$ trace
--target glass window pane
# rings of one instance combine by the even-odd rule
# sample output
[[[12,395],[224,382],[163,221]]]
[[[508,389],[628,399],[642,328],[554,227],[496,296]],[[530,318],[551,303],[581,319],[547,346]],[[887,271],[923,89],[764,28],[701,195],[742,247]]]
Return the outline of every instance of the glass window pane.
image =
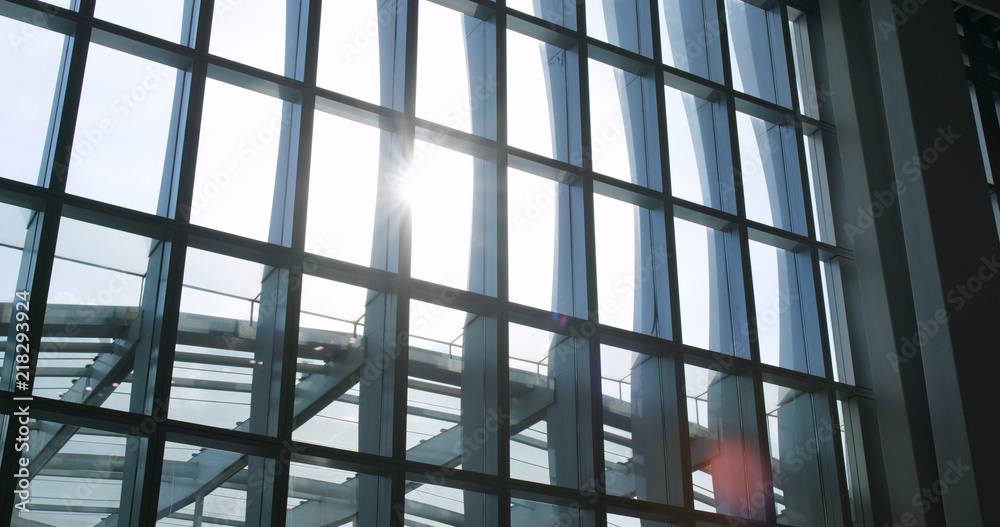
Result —
[[[481,493],[454,488],[409,481],[407,485],[408,491],[406,495],[404,524],[416,526],[455,527],[478,525],[489,526],[496,525],[495,507],[488,511],[487,507],[488,497]]]
[[[579,164],[582,159],[580,152],[571,152],[570,118],[578,115],[580,110],[571,106],[578,103],[579,96],[567,91],[567,63],[573,60],[565,49],[546,44],[513,31],[507,31],[507,46],[508,88],[507,96],[508,126],[508,141],[511,146],[548,157]]]
[[[840,262],[837,258],[832,260],[821,262],[820,269],[820,274],[823,296],[824,311],[826,315],[827,335],[830,347],[831,359],[834,381],[854,384],[855,382],[846,315],[844,308],[845,304],[841,274]]]
[[[89,49],[67,185],[67,192],[149,213],[156,213],[164,174],[174,108],[175,88],[178,71],[170,67],[94,44]]]
[[[510,473],[513,478],[573,488],[579,488],[578,468],[584,460],[575,439],[581,430],[580,425],[588,394],[581,390],[578,384],[586,371],[587,346],[585,341],[511,323],[509,330],[510,409],[511,413],[510,437]]]
[[[170,391],[169,414],[172,419],[231,429],[245,421],[250,416],[250,393],[254,372],[258,367],[254,351],[257,326],[253,323],[260,320],[258,299],[262,293],[263,265],[190,248],[186,258],[178,331],[178,337]]]
[[[312,157],[310,165],[309,192],[305,247],[307,251],[321,256],[338,259],[365,266],[372,265],[372,251],[376,217],[376,199],[380,158],[380,137],[382,133],[379,129],[321,112],[315,112]]]
[[[719,82],[723,81],[723,71],[721,57],[721,32],[715,2],[702,0],[660,0],[659,4],[661,48],[664,64]]]
[[[211,79],[206,84],[205,97],[191,214],[192,223],[263,241],[268,239],[281,136],[289,125],[282,101]]]
[[[369,292],[364,289],[307,275],[303,279],[298,353],[296,371],[296,412],[294,421],[293,440],[324,445],[335,448],[358,451],[359,436],[360,372],[365,358],[364,319]]]
[[[320,26],[320,45],[317,75],[317,83],[319,87],[325,88],[376,104],[380,104],[381,96],[380,34],[384,32],[395,33],[395,12],[392,2],[383,3],[380,8],[378,3],[353,0],[326,0],[323,4]]]
[[[807,174],[809,183],[814,225],[817,240],[836,245],[830,198],[829,181],[827,175],[825,149],[821,132],[816,132],[812,134],[803,136],[806,159]]]
[[[813,398],[811,394],[780,386],[765,383],[763,387],[773,471],[773,492],[778,523],[785,525],[825,525],[820,463],[822,452],[834,448],[831,443],[834,439],[831,420],[827,417],[817,424],[814,419]]]
[[[732,213],[736,212],[735,187],[733,183],[732,163],[729,148],[727,117],[724,105],[719,102],[711,102],[683,92],[667,87],[665,91],[666,112],[671,182],[671,191],[674,196],[696,203]]]
[[[248,494],[248,458],[240,453],[167,442],[165,446],[161,482],[157,506],[159,519],[156,525],[164,527],[180,525],[245,525]],[[249,463],[261,463],[261,458],[249,456]],[[255,473],[254,477],[262,481],[265,474]],[[255,490],[258,494],[261,490],[258,482]]]
[[[496,407],[496,320],[446,308],[441,305],[410,301],[408,408],[406,435],[407,459],[435,465],[495,474],[497,418]]]
[[[600,322],[624,329],[670,338],[670,330],[666,286],[667,257],[660,227],[663,223],[659,211],[653,211],[597,194],[594,199],[596,239],[598,296],[600,303]]]
[[[666,452],[676,450],[678,438],[675,425],[670,420],[671,411],[665,406],[669,403],[663,393],[675,386],[671,369],[657,358],[601,344],[601,378],[604,424],[604,451],[607,494],[665,503],[669,485],[677,485],[680,481],[672,481],[668,467],[675,467],[679,460],[668,460]]]
[[[511,502],[511,525],[527,526],[548,525],[563,527],[578,527],[582,524],[581,520],[584,514],[580,505],[576,503],[566,506],[562,506],[525,499],[513,498]]]
[[[0,229],[0,303],[12,302],[16,291],[18,275],[21,264],[21,258],[27,233],[28,222],[34,217],[32,211],[0,202],[0,225],[4,225],[4,229]]]
[[[182,43],[182,35],[185,18],[189,18],[190,14],[185,12],[185,5],[191,3],[184,0],[162,0],[155,2],[138,3],[133,0],[98,0],[95,9],[95,17],[176,43]]]
[[[293,462],[289,466],[289,483],[286,524],[297,527],[323,527],[331,525],[358,525],[356,517],[358,512],[359,488],[359,473],[330,468]],[[371,476],[361,475],[362,478]]]
[[[756,314],[756,326],[754,332],[759,345],[761,359],[764,363],[822,376],[824,372],[819,333],[818,316],[809,255],[795,253],[751,240],[749,244]]]
[[[0,16],[0,34],[8,35],[9,44],[0,46],[0,64],[3,64],[5,81],[0,84],[0,112],[4,117],[5,126],[0,127],[0,158],[5,159],[0,175],[5,178],[32,184],[38,183],[50,127],[50,117],[54,102],[64,46],[66,36],[29,24]]]
[[[427,1],[420,2],[416,115],[465,132],[494,137],[493,120],[487,121],[496,91],[495,75],[487,65],[486,48],[492,44],[492,24]]]
[[[786,128],[742,113],[737,113],[737,123],[746,213],[748,219],[801,234],[807,233],[804,221],[802,185],[794,139],[795,135]]]
[[[607,519],[608,527],[679,527],[684,524],[667,523],[633,517],[614,514],[608,514]]]
[[[298,2],[290,2],[283,0],[222,0],[214,4],[210,49],[212,54],[274,73],[284,74],[286,65],[286,12],[291,11],[296,17],[299,9]]]
[[[571,283],[557,291],[557,275],[561,272],[556,267],[560,250],[570,254],[568,221],[571,215],[569,205],[571,189],[567,185],[510,168],[507,175],[508,221],[508,255],[509,297],[511,301],[550,311],[571,312],[573,304],[573,292]],[[563,273],[571,273],[570,262],[564,262],[566,268]]]
[[[413,277],[456,288],[484,292],[484,267],[472,268],[476,264],[481,265],[487,239],[484,222],[486,214],[484,207],[493,208],[485,201],[494,199],[493,195],[484,195],[484,185],[494,178],[490,164],[470,156],[429,143],[417,141],[415,147],[414,171],[404,182],[403,192],[412,213],[412,240],[411,273]]]
[[[22,264],[23,251],[27,232],[28,223],[34,216],[32,211],[9,205],[5,203],[0,203],[0,225],[4,226],[0,231],[0,311],[13,308],[22,298],[14,296],[19,292],[18,283],[19,272]],[[0,358],[0,372],[2,372],[3,358]],[[28,301],[31,300],[29,291]]]
[[[686,398],[688,411],[693,490],[696,509],[735,516],[763,519],[764,500],[749,501],[751,494],[758,491],[758,486],[762,478],[757,460],[757,444],[754,431],[744,429],[744,423],[755,422],[751,379],[728,374],[717,370],[685,365]]]
[[[648,124],[654,120],[645,118],[644,109],[655,107],[655,100],[644,100],[653,92],[645,87],[653,85],[650,80],[591,59],[589,63],[592,157],[594,171],[622,180],[656,189],[660,189],[657,158],[647,146],[655,144],[656,131]],[[647,139],[647,127],[651,136]]]
[[[104,518],[118,513],[122,488],[121,466],[126,455],[126,436],[105,431],[73,427],[50,421],[33,421],[31,434],[23,459],[30,459],[29,470],[32,476],[24,511],[15,509],[11,525],[56,525],[70,527],[98,526]],[[68,439],[55,439],[50,433],[68,434]],[[38,466],[37,459],[52,456],[44,465]],[[138,446],[139,438],[130,438],[137,443],[129,445],[129,451]],[[22,501],[15,491],[14,505]]]
[[[46,310],[45,329],[35,374],[34,395],[76,403],[104,406],[120,410],[129,410],[131,359],[139,340],[140,308],[141,294],[145,286],[155,287],[155,283],[147,283],[145,278],[152,241],[146,238],[70,219],[64,217],[61,221]],[[130,365],[126,368],[116,367],[120,362]]]
[[[734,88],[747,94],[791,108],[791,102],[781,20],[780,7],[776,4],[767,11],[742,0],[725,0],[729,41],[729,51],[732,58],[732,73]]]
[[[652,51],[646,46],[641,46],[640,41],[648,39],[648,27],[641,23],[647,13],[642,8],[641,3],[634,0],[586,0],[587,31],[589,36],[633,52],[651,55]]]
[[[577,5],[581,2],[573,1],[560,1],[543,4],[539,3],[535,0],[508,0],[506,5],[510,8],[526,13],[552,23],[572,29],[576,28],[576,13]]]
[[[675,228],[682,334],[682,340],[686,344],[723,353],[749,358],[745,313],[743,309],[742,269],[737,234],[731,231],[720,231],[679,219],[674,219]]]

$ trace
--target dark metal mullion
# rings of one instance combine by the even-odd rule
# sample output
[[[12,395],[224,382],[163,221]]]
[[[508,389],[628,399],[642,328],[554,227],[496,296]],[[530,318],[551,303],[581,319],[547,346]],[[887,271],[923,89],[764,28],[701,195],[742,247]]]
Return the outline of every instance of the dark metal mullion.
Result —
[[[837,404],[837,396],[836,391],[827,389],[820,393],[827,402],[829,419],[833,436],[832,441],[832,456],[823,456],[824,463],[820,468],[823,487],[828,487],[829,483],[834,483],[837,491],[833,497],[829,497],[829,490],[823,493],[823,498],[826,503],[834,508],[839,508],[839,516],[836,510],[828,511],[827,520],[829,526],[846,525],[850,522],[852,515],[850,500],[850,493],[847,482],[847,468],[843,462],[847,454],[844,450],[840,435],[840,427],[845,425],[840,420]],[[832,478],[828,471],[832,468],[833,472]],[[821,431],[817,427],[817,432]]]
[[[290,146],[290,157],[285,176],[288,180],[285,189],[292,188],[293,195],[284,197],[283,203],[292,210],[283,211],[288,221],[282,241],[291,246],[296,253],[304,249],[306,214],[315,104],[315,93],[309,92],[302,95],[297,119],[293,119],[290,126],[299,128],[292,136],[298,138]],[[271,399],[276,401],[276,434],[284,445],[289,445],[292,437],[298,338],[304,263],[292,265],[288,271],[287,293],[285,299],[285,317],[276,324],[285,324],[282,339],[274,343],[282,347],[278,385]],[[286,45],[296,44],[295,57],[288,53],[288,59],[294,60],[296,76],[304,77],[307,85],[315,84],[319,43],[321,1],[305,0],[299,6],[299,19],[295,24],[297,34],[286,36]],[[290,483],[290,453],[283,446],[282,453],[275,461],[274,476],[263,490],[270,494],[264,497],[264,503],[270,502],[270,518],[260,517],[261,522],[280,527],[285,524],[287,513],[285,505]]]
[[[28,345],[29,349],[28,372],[34,372],[37,364],[60,223],[63,203],[59,198],[65,190],[66,174],[69,167],[91,31],[87,24],[78,24],[73,36],[65,41],[62,63],[42,170],[44,175],[42,182],[54,192],[57,199],[47,202],[42,210],[34,212],[27,232],[17,279],[17,291],[29,291],[28,308]],[[19,397],[29,396],[33,391],[34,375],[29,374],[25,389],[14,390],[17,323],[12,309],[3,368],[2,389],[15,393]],[[13,474],[22,456],[15,448],[19,420],[10,414],[5,431],[0,476],[11,482],[15,481]],[[14,492],[5,492],[0,499],[0,517],[13,518]],[[94,9],[94,0],[85,0],[80,7],[82,17],[91,17]]]
[[[510,479],[510,435],[509,329],[510,323],[509,312],[505,309],[497,313],[497,409],[499,416],[497,427],[498,447],[497,474],[501,480],[506,481]],[[497,297],[501,304],[509,302],[509,252],[508,153],[504,147],[497,152],[496,171],[497,184],[496,221],[495,229],[497,244]],[[494,47],[497,82],[496,107],[497,145],[506,145],[508,140],[507,113],[507,16],[502,12],[494,16],[495,30],[495,40],[491,43]],[[508,525],[510,521],[510,491],[502,488],[498,493],[497,499],[500,525]]]
[[[666,239],[666,249],[668,256],[668,290],[670,297],[671,341],[683,342],[677,261],[677,244],[674,226],[674,202],[667,198],[672,196],[671,169],[663,68],[655,68],[654,75],[657,127],[659,134],[659,149],[663,194],[665,198],[663,202]],[[686,399],[686,386],[684,353],[674,353],[660,360],[673,361],[673,384],[676,421],[672,423],[678,435],[679,459],[668,458],[667,462],[680,461],[681,482],[668,482],[668,486],[681,485],[680,493],[672,490],[668,494],[669,498],[680,494],[683,502],[671,504],[689,508],[694,508],[694,501],[690,439]],[[658,64],[663,63],[659,17],[659,0],[649,0],[649,9],[652,31],[653,59]],[[664,379],[666,385],[672,379]],[[663,397],[669,401],[671,397]]]
[[[53,117],[55,121],[51,130],[53,134],[46,148],[46,157],[43,161],[45,174],[43,185],[59,193],[65,190],[67,174],[70,166],[73,144],[92,29],[90,25],[83,23],[76,25],[74,33],[68,40],[61,71],[58,78],[56,99]],[[85,0],[80,7],[80,14],[85,17],[93,16],[94,0]]]
[[[163,329],[151,359],[155,369],[151,378],[150,422],[156,425],[151,432],[141,431],[148,435],[144,463],[141,502],[137,525],[153,525],[158,519],[158,490],[161,484],[163,459],[166,435],[161,426],[168,413],[173,360],[175,351],[187,245],[187,233],[181,230],[168,240],[169,248],[166,259],[165,296],[156,315]],[[182,95],[181,115],[176,142],[181,146],[179,155],[175,160],[167,214],[182,226],[188,225],[193,189],[193,182],[201,124],[206,76],[206,62],[197,59],[184,84],[187,92]],[[215,0],[200,0],[192,22],[196,49],[204,53],[207,49]]]
[[[410,308],[410,284],[412,245],[412,216],[408,207],[396,217],[398,221],[397,271],[403,279],[395,291],[395,326],[398,337],[394,343],[396,352],[393,364],[392,422],[392,457],[404,467],[406,458],[406,444],[409,348],[408,343]],[[416,103],[418,36],[418,1],[407,1],[405,11],[405,39],[402,50],[398,49],[401,43],[396,39],[396,57],[404,56],[403,97],[403,112],[406,118],[401,131],[401,164],[412,163],[415,137],[414,123]],[[406,470],[400,467],[392,475],[389,494],[393,512],[390,516],[388,524],[392,527],[403,527],[404,523],[406,484]]]
[[[586,389],[589,397],[589,415],[581,413],[585,422],[578,425],[583,433],[589,423],[590,427],[589,437],[581,437],[582,470],[580,483],[583,490],[603,495],[606,491],[603,444],[603,404],[601,388],[600,344],[601,327],[597,324],[593,335],[588,341],[587,370],[581,373],[588,378],[577,389]],[[590,110],[588,54],[586,44],[586,22],[584,9],[577,9],[576,16],[578,34],[576,48],[578,63],[578,74],[573,78],[567,59],[567,104],[574,102],[574,95],[579,94],[580,128],[579,137],[575,138],[580,146],[585,174],[592,175],[591,114]],[[582,187],[583,215],[582,221],[584,241],[587,318],[593,322],[599,322],[599,300],[597,294],[595,218],[593,178],[585,176],[580,183]],[[573,127],[566,123],[571,133]],[[565,56],[571,57],[568,49]]]

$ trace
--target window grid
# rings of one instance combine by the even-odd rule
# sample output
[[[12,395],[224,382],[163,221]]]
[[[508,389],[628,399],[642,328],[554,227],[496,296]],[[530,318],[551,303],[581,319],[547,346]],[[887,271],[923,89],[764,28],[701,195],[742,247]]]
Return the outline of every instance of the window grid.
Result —
[[[664,210],[667,254],[676,253],[672,218],[683,217],[707,225],[725,225],[738,233],[747,320],[755,320],[749,241],[755,240],[783,247],[807,247],[821,314],[820,257],[852,259],[849,250],[817,241],[812,221],[805,221],[806,234],[797,234],[747,220],[739,169],[735,174],[736,215],[697,205],[670,196],[663,85],[676,85],[725,99],[730,144],[737,145],[735,111],[833,133],[832,124],[801,115],[795,96],[790,110],[734,90],[729,55],[723,52],[724,86],[661,64],[661,47],[653,46],[651,59],[586,36],[583,8],[577,13],[578,32],[554,26],[491,2],[449,2],[494,23],[498,100],[504,100],[506,28],[558,41],[578,58],[579,79],[586,79],[590,57],[629,71],[637,70],[656,79],[656,119],[663,165],[662,192],[592,172],[587,166],[557,161],[506,146],[506,107],[497,104],[497,142],[415,118],[417,53],[405,52],[416,47],[418,11],[414,2],[402,10],[405,41],[395,52],[404,59],[400,110],[373,105],[316,87],[320,3],[311,1],[302,16],[301,35],[288,37],[306,44],[289,68],[292,78],[258,70],[207,54],[214,2],[199,2],[194,48],[172,44],[93,18],[94,1],[81,0],[77,13],[26,0],[0,3],[0,14],[16,16],[39,13],[50,27],[72,35],[62,77],[57,125],[41,187],[0,180],[5,202],[37,210],[26,244],[36,256],[22,262],[22,287],[32,290],[31,320],[43,320],[60,218],[73,218],[158,239],[154,255],[162,265],[159,276],[147,277],[164,296],[144,295],[143,308],[154,306],[159,313],[146,356],[136,353],[137,385],[127,414],[57,401],[36,400],[38,412],[61,423],[131,433],[149,468],[161,465],[166,440],[206,446],[222,445],[235,452],[265,456],[249,469],[264,471],[268,463],[289,463],[279,455],[291,439],[295,354],[280,352],[298,348],[299,291],[289,286],[305,273],[365,287],[385,295],[395,332],[409,331],[410,300],[435,301],[454,297],[452,306],[496,320],[497,410],[508,413],[507,321],[564,333],[572,331],[589,336],[588,369],[600,372],[600,344],[614,344],[673,363],[678,397],[684,397],[684,364],[727,364],[752,380],[752,408],[764,409],[764,380],[807,390],[828,403],[831,419],[837,423],[836,393],[871,399],[870,390],[833,381],[825,317],[818,318],[826,377],[816,377],[761,364],[756,339],[749,339],[749,358],[734,357],[682,345],[677,269],[669,265],[671,341],[591,323],[589,314],[599,313],[594,258],[594,192]],[[405,161],[413,158],[416,137],[434,137],[447,146],[496,162],[497,189],[505,188],[507,166],[514,165],[570,182],[583,193],[586,306],[563,315],[564,324],[551,323],[553,313],[508,303],[506,264],[497,264],[495,295],[465,292],[409,279],[409,217],[404,215],[388,220],[399,225],[388,232],[385,272],[304,253],[305,213],[308,186],[313,112],[321,109],[379,127]],[[255,377],[253,391],[271,411],[251,418],[248,427],[229,432],[172,420],[158,422],[151,433],[141,427],[169,395],[182,279],[187,247],[258,262],[281,271],[278,290],[286,293],[283,313],[267,316],[279,338],[266,355],[282,359],[272,387],[259,388]],[[68,166],[86,58],[91,41],[184,69],[185,87],[178,97],[183,111],[170,133],[178,145],[173,167],[168,167],[157,216],[145,214],[66,194],[64,168]],[[189,224],[205,85],[208,77],[282,98],[290,123],[289,164],[278,169],[287,193],[272,219],[268,243]],[[394,413],[382,429],[392,431],[375,453],[352,454],[330,448],[294,443],[292,457],[372,474],[382,503],[400,503],[409,478],[434,482],[432,470],[407,459],[404,444],[409,348],[402,344],[385,380]],[[490,490],[503,503],[517,493],[555,502],[576,497],[564,488],[522,484],[509,475],[509,444],[502,439],[495,448],[500,470],[494,476],[459,470],[446,474],[449,484]],[[125,488],[135,493],[131,507],[123,500],[120,510],[148,520],[161,469],[137,470],[126,463]],[[689,454],[682,454],[682,496],[669,504],[636,508],[660,513],[681,524],[726,518],[694,512]],[[266,524],[283,517],[286,469],[266,485],[257,504],[248,496],[246,522]],[[581,123],[578,137],[569,139],[587,153],[591,148],[587,82],[579,82]],[[589,423],[593,446],[603,443],[600,388],[591,386]],[[803,181],[801,201],[807,219],[812,217],[802,135],[796,132],[796,156]],[[599,492],[584,508],[600,515],[606,507],[633,510],[633,502]],[[496,253],[506,255],[505,191],[497,194]],[[757,444],[768,445],[767,415],[756,410]],[[747,525],[778,523],[773,507],[765,507],[765,515],[747,520]],[[792,64],[786,9],[780,5],[787,63]],[[760,452],[763,481],[770,481],[771,456],[765,446]],[[604,453],[595,446],[583,466],[604,467]],[[8,432],[2,472],[12,471],[13,441]],[[5,401],[12,395],[10,375],[4,375]],[[681,452],[689,452],[688,434],[680,434]],[[676,420],[687,420],[686,406],[679,404]],[[36,348],[40,337],[40,322],[31,335]],[[725,14],[720,10],[720,31],[725,41]],[[734,168],[741,164],[737,148],[732,148]],[[829,511],[827,522],[834,525],[840,513]],[[658,42],[660,26],[652,24],[652,39]],[[789,86],[795,85],[795,71],[788,67]],[[840,488],[845,486],[842,467],[837,467]],[[4,503],[4,515],[12,506],[9,496]]]

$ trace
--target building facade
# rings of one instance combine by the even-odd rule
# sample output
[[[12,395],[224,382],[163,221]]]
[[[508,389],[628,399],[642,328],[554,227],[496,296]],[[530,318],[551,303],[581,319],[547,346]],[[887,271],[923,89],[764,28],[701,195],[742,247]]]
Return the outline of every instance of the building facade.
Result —
[[[1000,217],[992,171],[1000,166],[1000,9],[984,0],[762,0],[173,0],[147,4],[122,0],[0,0],[0,116],[0,313],[5,341],[0,383],[0,516],[14,525],[573,526],[977,526],[997,523],[996,389],[1000,347]]]

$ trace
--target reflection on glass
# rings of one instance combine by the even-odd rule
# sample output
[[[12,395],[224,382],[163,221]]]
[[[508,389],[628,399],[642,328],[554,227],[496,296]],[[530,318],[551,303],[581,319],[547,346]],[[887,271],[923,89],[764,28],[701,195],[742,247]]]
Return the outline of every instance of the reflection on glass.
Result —
[[[723,79],[720,38],[721,34],[715,2],[703,0],[660,0],[659,5],[662,56],[665,64],[719,82]]]
[[[286,11],[291,12],[293,17],[298,16],[298,2],[288,2],[281,0],[222,0],[214,3],[214,10],[210,46],[210,52],[215,55],[278,74],[286,74]]]
[[[586,391],[579,388],[579,381],[587,370],[587,350],[585,341],[511,323],[509,327],[509,380],[511,421],[510,432],[511,474],[513,478],[573,488],[578,488],[580,484],[579,472],[583,458],[575,438],[581,431],[581,419],[586,407]]]
[[[682,334],[682,340],[686,344],[719,352],[749,358],[745,314],[743,308],[742,275],[738,240],[735,232],[719,231],[680,219],[674,219],[675,228]]]
[[[95,17],[176,43],[181,43],[183,27],[185,19],[185,6],[190,3],[183,0],[164,0],[142,4],[127,0],[98,0],[95,7]]]
[[[818,316],[812,278],[812,269],[808,255],[790,252],[751,240],[749,244],[756,315],[755,335],[759,345],[761,360],[764,363],[822,376],[824,371],[820,349]]]
[[[636,0],[586,0],[587,31],[589,36],[636,53],[652,54],[650,49],[641,49],[640,38],[648,40],[648,26],[642,23],[647,13]]]
[[[508,208],[509,296],[511,301],[547,310],[554,310],[553,292],[555,275],[554,267],[557,235],[557,194],[560,185],[553,181],[515,170],[509,169],[507,179]]]
[[[250,417],[250,392],[255,368],[260,368],[254,355],[254,342],[260,318],[261,281],[264,271],[263,265],[190,248],[186,258],[176,352],[172,376],[169,407],[170,418],[224,428],[234,428]]]
[[[663,389],[675,385],[672,372],[661,359],[601,344],[601,385],[603,405],[605,468],[607,493],[648,501],[666,503],[669,484],[678,485],[679,481],[670,481],[669,466],[676,466],[676,460],[668,461],[667,452],[677,450],[676,426],[671,422]]]
[[[848,441],[848,424],[845,418],[845,406],[844,401],[837,399],[838,422],[840,423],[838,430],[838,438],[841,442],[841,462],[844,466],[847,486],[846,489],[851,511],[850,521],[849,525],[855,525],[856,519],[859,515],[857,508],[859,506],[858,491],[855,481],[856,476],[852,468],[852,463],[859,458],[858,453],[854,451],[857,447],[854,441]],[[849,401],[847,417],[852,415],[854,408]]]
[[[0,312],[11,313],[10,309],[21,299],[15,296],[18,291],[18,280],[28,223],[34,215],[31,211],[0,202],[0,224],[5,227],[0,229]],[[2,375],[3,356],[7,353],[0,353],[0,375]],[[16,340],[9,340],[9,345],[16,345]],[[4,323],[10,323],[9,314]],[[5,329],[11,329],[7,325]],[[0,348],[5,349],[6,345]]]
[[[805,233],[801,183],[793,134],[786,128],[737,112],[737,123],[746,213],[748,219],[801,234]]]
[[[392,3],[362,2],[355,0],[324,0],[320,25],[320,44],[317,77],[318,86],[376,104],[381,102],[380,34],[395,31],[395,10]],[[381,101],[387,105],[389,101]]]
[[[5,125],[0,128],[0,159],[4,160],[0,173],[1,177],[32,184],[38,183],[50,127],[50,116],[56,90],[65,39],[63,35],[23,22],[0,16],[0,34],[8,36],[9,43],[0,46],[0,64],[3,64],[4,82],[0,83],[0,113],[3,117]]]
[[[725,3],[734,88],[747,94],[791,108],[782,29],[780,7],[775,5],[766,11],[742,0],[726,0]]]
[[[728,144],[726,111],[721,103],[714,103],[668,87],[665,90],[666,113],[672,195],[696,203],[732,213],[736,213],[735,200],[735,187],[732,182],[732,165]]]
[[[157,526],[192,525],[192,519],[194,524],[221,525],[245,525],[248,494],[248,482],[251,476],[257,479],[257,493],[264,473],[250,474],[247,469],[248,457],[238,453],[167,442],[164,448],[164,457],[158,503]],[[249,456],[249,463],[255,465],[260,464],[262,460],[255,456]]]
[[[800,113],[817,119],[820,117],[819,106],[823,101],[819,99],[820,89],[816,85],[817,81],[812,58],[812,44],[810,40],[810,16],[806,15],[799,10],[789,7],[788,10],[790,37],[792,49],[793,63],[796,75],[796,86]]]
[[[365,359],[364,320],[368,290],[306,275],[303,279],[299,339],[296,369],[296,403],[293,436],[294,440],[349,450],[358,450],[360,389],[358,378]]]
[[[205,89],[205,101],[199,145],[191,213],[192,223],[263,241],[268,239],[272,205],[278,162],[279,146],[283,132],[289,125],[282,101],[227,84],[209,79]]]
[[[69,219],[61,220],[46,309],[45,329],[35,374],[34,395],[66,401],[128,410],[131,391],[131,365],[140,337],[140,303],[152,241],[146,238]]]
[[[619,179],[646,186],[648,182],[645,156],[642,106],[642,78],[591,59],[589,65],[592,151],[593,169],[597,172]]]
[[[321,112],[316,112],[314,122],[312,157],[310,165],[309,198],[307,212],[305,249],[311,253],[367,266],[372,263],[372,250],[376,216],[376,198],[379,168],[379,145],[381,133],[379,129]]]
[[[833,223],[826,169],[825,150],[821,133],[817,132],[803,136],[808,180],[813,214],[814,229],[818,240],[828,243],[835,244],[835,236],[833,232]]]
[[[15,510],[12,525],[56,525],[70,527],[97,526],[104,518],[118,513],[122,488],[121,467],[126,454],[126,436],[103,431],[73,427],[50,421],[35,421],[23,459],[30,458],[29,470],[32,476],[25,511]],[[43,466],[35,461],[49,459]],[[55,433],[66,434],[66,437],[54,437]],[[15,504],[21,501],[15,492]]]
[[[289,485],[286,524],[297,527],[322,527],[332,525],[359,525],[352,522],[358,512],[358,473],[301,463],[291,462],[289,469]]]
[[[173,68],[94,44],[90,46],[75,134],[66,191],[82,196],[150,213],[156,213],[166,157],[174,105],[175,84],[178,72]]]
[[[830,347],[833,378],[836,382],[855,383],[853,365],[847,328],[846,316],[844,310],[844,296],[842,283],[840,262],[837,258],[820,263],[820,275],[824,309],[826,316],[827,335]]]
[[[405,525],[430,525],[448,527],[459,527],[467,525],[488,525],[489,517],[495,517],[495,500],[481,493],[411,481],[407,483],[408,491],[406,495],[404,521]]]
[[[514,498],[511,502],[511,525],[529,525],[533,526],[540,525],[551,525],[563,527],[579,527],[582,523],[581,521],[583,514],[579,505],[571,506],[562,506],[530,500]]]
[[[572,29],[576,28],[576,12],[577,6],[582,2],[574,1],[560,1],[540,3],[535,0],[508,0],[506,4],[508,7],[531,15],[552,23]]]
[[[4,226],[0,231],[0,304],[7,303],[14,301],[21,258],[27,232],[28,223],[34,215],[31,211],[0,202],[0,225]]]
[[[820,460],[823,451],[833,448],[834,432],[829,417],[821,419],[818,423],[814,420],[812,395],[792,389],[765,383],[763,387],[773,471],[773,490],[778,524],[787,525],[824,525],[824,504],[820,474]]]
[[[679,527],[679,524],[661,522],[613,514],[608,514],[607,519],[607,523],[608,527]]]
[[[490,473],[496,473],[497,414],[496,409],[496,320],[418,301],[410,301],[410,313],[408,402],[406,432],[407,459],[436,465]]]
[[[754,422],[753,393],[750,379],[731,375],[717,370],[685,365],[685,388],[689,426],[693,489],[696,509],[735,516],[763,519],[764,513],[762,500],[750,501],[751,493],[760,492],[756,486],[748,486],[747,482],[758,482],[763,478],[757,461],[757,444],[753,430],[744,430],[744,423],[749,427]]]

